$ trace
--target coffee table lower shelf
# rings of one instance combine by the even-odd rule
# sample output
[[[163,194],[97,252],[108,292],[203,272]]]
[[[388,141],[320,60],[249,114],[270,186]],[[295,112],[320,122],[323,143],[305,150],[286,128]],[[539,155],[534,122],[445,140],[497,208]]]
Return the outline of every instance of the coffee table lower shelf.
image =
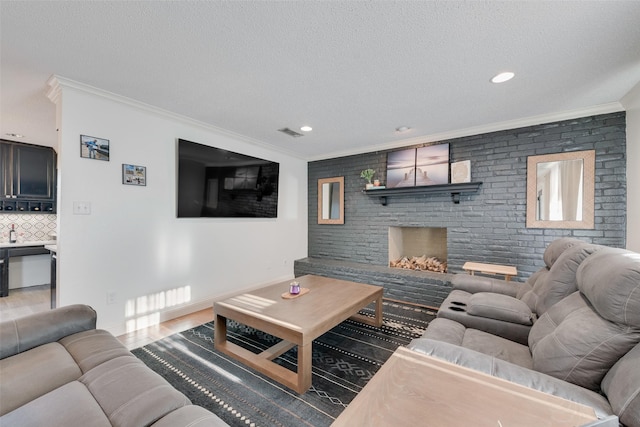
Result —
[[[304,393],[311,385],[312,373],[311,369],[312,349],[312,344],[300,345],[284,340],[270,348],[260,353],[254,353],[244,348],[226,340],[226,319],[217,315],[214,324],[214,341],[215,349],[224,353],[263,374],[299,393]],[[298,346],[297,372],[292,371],[272,361],[296,345]],[[216,326],[224,324],[224,328]],[[224,337],[221,339],[216,339],[216,337]]]

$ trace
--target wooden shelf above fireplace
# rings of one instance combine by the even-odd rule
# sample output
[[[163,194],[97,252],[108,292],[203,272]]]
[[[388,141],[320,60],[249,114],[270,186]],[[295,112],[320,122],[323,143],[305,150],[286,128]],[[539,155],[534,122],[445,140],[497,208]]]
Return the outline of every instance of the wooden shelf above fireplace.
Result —
[[[426,186],[391,188],[363,190],[363,192],[369,196],[374,197],[379,197],[381,205],[386,206],[387,202],[387,197],[396,196],[404,196],[430,194],[438,194],[447,193],[451,194],[453,202],[457,204],[460,202],[460,194],[465,193],[476,192],[482,184],[482,182],[471,182],[469,183],[443,184]]]

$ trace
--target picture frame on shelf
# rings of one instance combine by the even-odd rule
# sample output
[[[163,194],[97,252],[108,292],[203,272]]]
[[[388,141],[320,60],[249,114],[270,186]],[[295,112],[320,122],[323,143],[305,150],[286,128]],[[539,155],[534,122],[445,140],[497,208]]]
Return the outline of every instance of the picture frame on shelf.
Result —
[[[386,188],[394,188],[424,186],[444,184],[449,183],[449,144],[445,143],[420,147],[392,152],[387,155],[387,171]]]
[[[432,145],[417,148],[416,159],[416,186],[421,186],[445,184],[449,184],[449,143]]]
[[[142,166],[127,164],[122,164],[122,182],[124,185],[145,186],[147,182],[146,173],[146,167]]]
[[[391,188],[410,187],[414,187],[416,184],[414,171],[416,162],[416,150],[414,147],[413,149],[409,149],[391,152],[387,156],[387,168],[386,187]]]
[[[471,169],[470,160],[465,160],[451,163],[451,183],[467,183],[471,182]]]
[[[93,159],[96,160],[109,161],[110,155],[110,140],[86,135],[80,135],[80,154],[81,158]]]

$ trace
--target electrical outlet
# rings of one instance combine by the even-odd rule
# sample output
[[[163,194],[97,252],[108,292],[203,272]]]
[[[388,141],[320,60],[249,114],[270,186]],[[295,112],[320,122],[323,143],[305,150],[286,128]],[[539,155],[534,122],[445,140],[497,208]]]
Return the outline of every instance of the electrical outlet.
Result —
[[[107,294],[107,304],[114,304],[116,301],[116,292],[114,291],[108,291]]]

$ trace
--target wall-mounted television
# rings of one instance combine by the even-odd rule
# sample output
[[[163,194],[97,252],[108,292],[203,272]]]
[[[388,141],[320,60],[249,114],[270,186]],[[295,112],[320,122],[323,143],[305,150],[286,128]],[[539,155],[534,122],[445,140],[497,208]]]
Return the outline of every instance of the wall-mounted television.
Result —
[[[177,146],[178,167],[177,180],[177,217],[182,218],[205,217],[220,217],[233,218],[244,217],[277,218],[279,163],[181,139],[178,139]]]

